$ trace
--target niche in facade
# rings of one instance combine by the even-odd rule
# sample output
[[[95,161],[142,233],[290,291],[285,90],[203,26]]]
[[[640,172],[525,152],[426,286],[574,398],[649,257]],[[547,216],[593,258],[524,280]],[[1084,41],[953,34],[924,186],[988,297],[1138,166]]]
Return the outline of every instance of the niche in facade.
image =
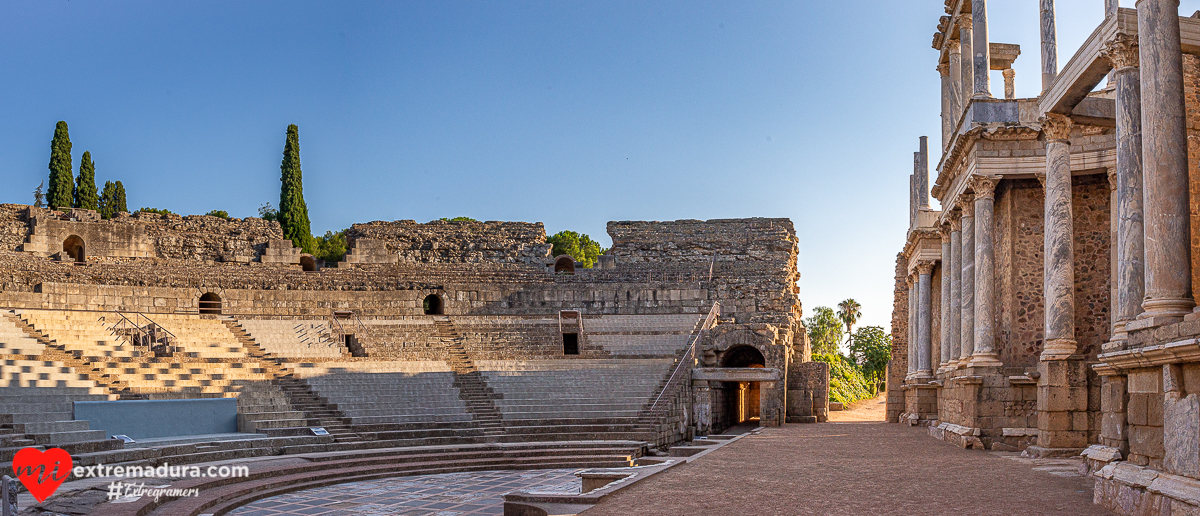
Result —
[[[563,333],[562,335],[564,355],[579,355],[579,333]]]
[[[575,270],[575,262],[571,256],[567,255],[562,255],[556,259],[554,266],[555,273],[564,274],[574,274]]]
[[[85,248],[85,244],[81,237],[75,235],[71,235],[63,242],[63,252],[72,260],[77,263],[83,263],[86,261]]]
[[[302,255],[300,259],[300,263],[303,271],[308,272],[313,272],[317,271],[316,260],[311,256],[306,256]]]

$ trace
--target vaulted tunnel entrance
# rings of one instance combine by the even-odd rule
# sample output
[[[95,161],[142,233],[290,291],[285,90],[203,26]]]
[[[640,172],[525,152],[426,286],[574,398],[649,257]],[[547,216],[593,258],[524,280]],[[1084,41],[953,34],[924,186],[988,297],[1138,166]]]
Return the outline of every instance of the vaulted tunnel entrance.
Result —
[[[761,393],[759,382],[724,382],[726,421],[735,424],[751,421],[758,421],[761,415],[760,408]],[[749,345],[740,345],[729,349],[723,355],[721,362],[721,367],[732,368],[765,368],[765,358],[759,350]]]

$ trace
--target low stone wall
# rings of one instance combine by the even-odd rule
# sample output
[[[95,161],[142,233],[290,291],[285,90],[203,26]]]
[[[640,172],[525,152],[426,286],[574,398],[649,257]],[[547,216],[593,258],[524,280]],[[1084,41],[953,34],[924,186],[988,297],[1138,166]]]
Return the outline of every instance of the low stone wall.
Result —
[[[550,249],[542,223],[509,222],[433,221],[422,225],[410,219],[392,222],[377,221],[352,225],[347,231],[347,239],[353,248],[359,239],[369,239],[379,243],[401,263],[541,263],[550,256]],[[379,263],[378,257],[361,263]]]
[[[829,404],[829,364],[824,362],[805,362],[791,364],[787,372],[787,396],[786,403],[787,423],[824,422],[828,420]]]

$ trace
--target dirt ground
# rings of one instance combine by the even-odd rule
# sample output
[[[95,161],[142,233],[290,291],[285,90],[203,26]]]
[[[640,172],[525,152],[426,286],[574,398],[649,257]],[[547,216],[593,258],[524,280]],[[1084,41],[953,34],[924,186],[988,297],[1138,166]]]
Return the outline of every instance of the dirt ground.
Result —
[[[1020,458],[1018,454],[960,449],[929,437],[926,428],[863,421],[883,421],[882,398],[856,403],[850,410],[831,413],[831,422],[770,428],[713,452],[689,464],[665,472],[617,492],[580,516],[672,515],[737,516],[809,514],[856,515],[970,514],[975,515],[1098,515],[1112,514],[1092,503],[1092,481],[1079,475],[1076,460],[1038,461]]]
[[[829,422],[883,422],[886,418],[886,392],[875,398],[852,403],[846,410],[829,412]]]

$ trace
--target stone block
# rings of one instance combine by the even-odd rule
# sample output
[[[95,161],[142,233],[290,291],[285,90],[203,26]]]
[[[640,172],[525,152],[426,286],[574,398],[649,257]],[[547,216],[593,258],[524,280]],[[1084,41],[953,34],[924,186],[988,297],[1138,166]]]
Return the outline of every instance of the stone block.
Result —
[[[1126,409],[1126,382],[1124,377],[1116,376],[1104,377],[1101,389],[1101,398],[1102,410],[1109,412],[1124,412]]]
[[[1163,404],[1164,419],[1165,427],[1171,429],[1164,436],[1164,465],[1168,472],[1195,478],[1200,476],[1200,394],[1191,394],[1178,400],[1173,396],[1167,396]]]
[[[1163,431],[1163,427],[1137,426],[1130,425],[1129,430],[1130,440],[1129,438],[1130,453],[1144,456],[1151,459],[1159,459],[1164,456]]]
[[[1139,370],[1128,375],[1128,389],[1129,393],[1158,393],[1162,392],[1161,385],[1162,374],[1159,368]]]
[[[1134,425],[1144,426],[1148,424],[1147,413],[1151,395],[1139,393],[1129,395],[1127,415],[1128,423]]]

